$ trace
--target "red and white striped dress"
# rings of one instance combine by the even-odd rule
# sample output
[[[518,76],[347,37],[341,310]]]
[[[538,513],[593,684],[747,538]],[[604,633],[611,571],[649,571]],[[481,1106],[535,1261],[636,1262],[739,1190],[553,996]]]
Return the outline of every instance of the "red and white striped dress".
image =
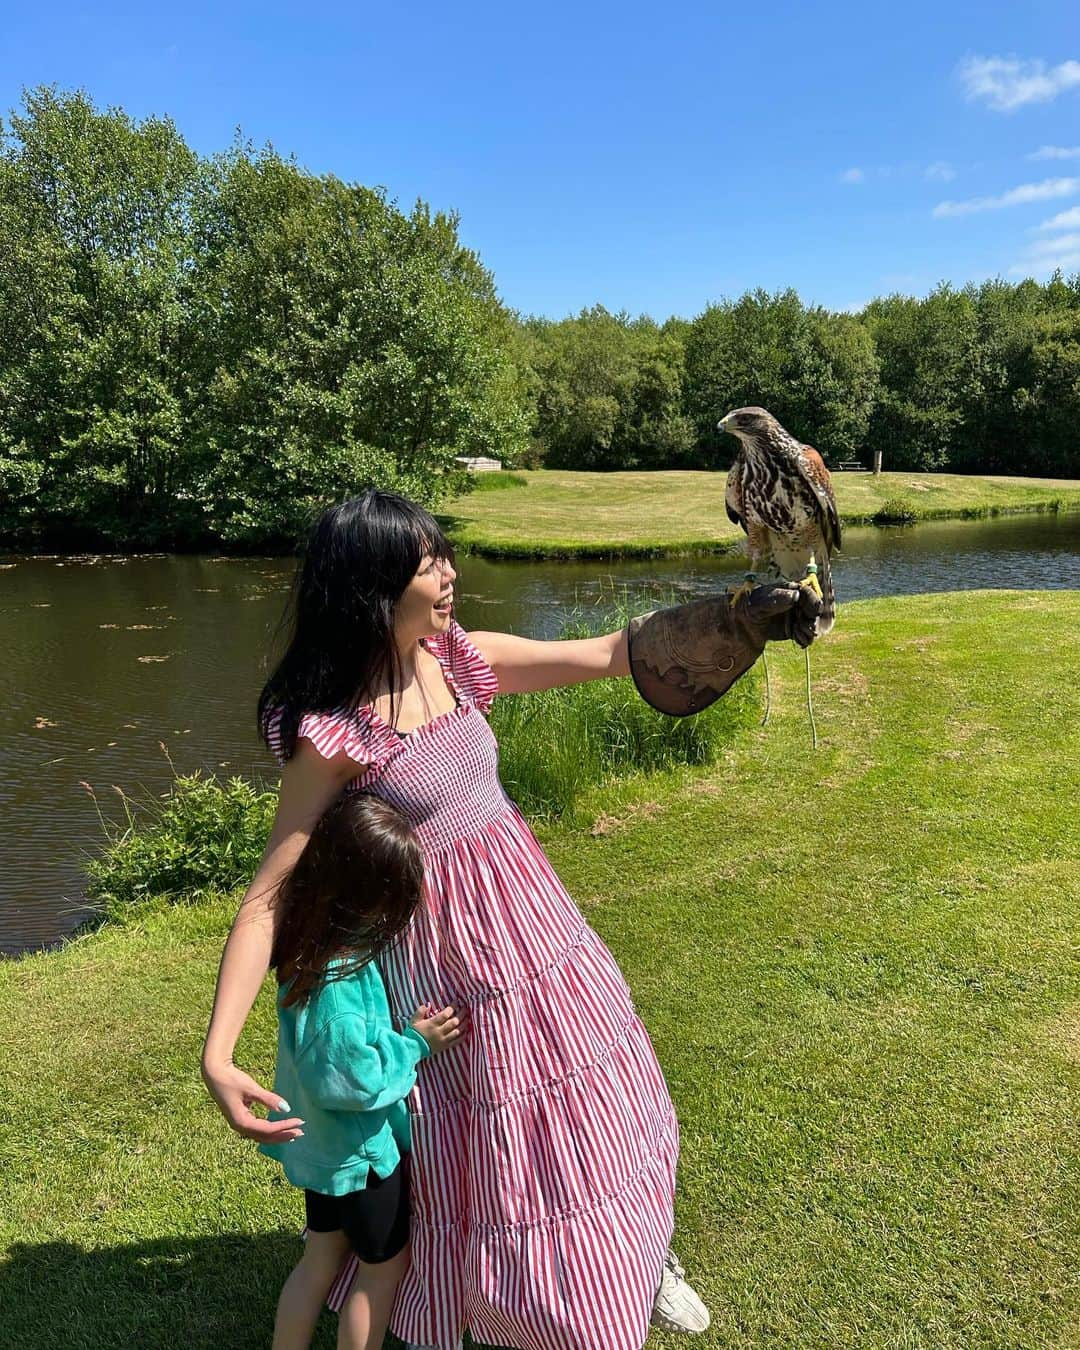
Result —
[[[411,820],[426,860],[425,904],[381,964],[395,1026],[402,1027],[421,1003],[467,1007],[470,1029],[456,1048],[423,1062],[409,1102],[412,1125],[412,1263],[397,1297],[390,1327],[404,1341],[455,1350],[465,1326],[478,1342],[521,1350],[641,1350],[672,1229],[678,1126],[661,1070],[616,962],[568,896],[524,818],[498,781],[496,741],[485,719],[498,686],[493,672],[456,622],[448,633],[422,642],[438,660],[457,706],[402,738],[370,709],[304,716],[298,731],[328,757],[342,750],[366,768],[348,787],[375,793],[399,807]],[[329,1304],[339,1307],[353,1278],[354,1257],[336,1282]]]

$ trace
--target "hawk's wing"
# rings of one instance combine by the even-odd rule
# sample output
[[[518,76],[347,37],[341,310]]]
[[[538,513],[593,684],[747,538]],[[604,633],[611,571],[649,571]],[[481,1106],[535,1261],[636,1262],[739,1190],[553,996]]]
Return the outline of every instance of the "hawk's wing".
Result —
[[[801,476],[814,493],[820,508],[819,515],[823,541],[829,554],[841,546],[841,527],[831,477],[820,454],[808,445],[801,445],[798,460]]]
[[[744,466],[743,455],[740,449],[729,471],[726,482],[725,501],[726,512],[731,522],[746,530],[743,496],[743,474]]]

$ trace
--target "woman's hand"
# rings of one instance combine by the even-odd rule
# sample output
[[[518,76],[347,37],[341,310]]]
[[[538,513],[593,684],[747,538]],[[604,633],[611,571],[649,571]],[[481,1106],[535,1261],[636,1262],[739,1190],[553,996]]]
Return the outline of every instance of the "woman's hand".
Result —
[[[261,1087],[255,1080],[231,1063],[213,1065],[203,1061],[202,1076],[208,1090],[233,1129],[245,1137],[261,1143],[283,1143],[302,1136],[304,1121],[295,1117],[271,1122],[254,1114],[252,1106],[259,1103],[271,1110],[290,1111],[289,1104],[276,1094]]]

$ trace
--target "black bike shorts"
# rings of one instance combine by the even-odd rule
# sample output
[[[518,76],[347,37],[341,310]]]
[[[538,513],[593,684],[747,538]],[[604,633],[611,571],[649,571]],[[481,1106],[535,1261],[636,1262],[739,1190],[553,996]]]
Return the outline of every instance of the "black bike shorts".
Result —
[[[341,1196],[331,1196],[305,1190],[306,1222],[311,1232],[344,1231],[354,1252],[360,1260],[368,1264],[382,1263],[398,1255],[409,1240],[410,1207],[409,1203],[408,1154],[387,1178],[381,1179],[371,1170],[364,1188]]]

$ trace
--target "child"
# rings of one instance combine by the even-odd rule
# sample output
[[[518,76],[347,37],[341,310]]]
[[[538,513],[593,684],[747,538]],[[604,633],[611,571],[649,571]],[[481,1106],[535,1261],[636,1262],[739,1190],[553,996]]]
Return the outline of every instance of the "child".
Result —
[[[280,1161],[290,1182],[305,1189],[307,1236],[304,1254],[281,1290],[272,1350],[303,1350],[308,1346],[324,1300],[350,1247],[361,1263],[339,1320],[338,1350],[371,1350],[381,1346],[398,1285],[409,1261],[408,1113],[404,1100],[415,1082],[418,1061],[455,1044],[463,1031],[455,1008],[419,1009],[401,1035],[392,1029],[385,990],[374,958],[405,930],[421,898],[423,860],[406,818],[388,802],[355,791],[344,795],[321,817],[299,859],[274,896],[275,932],[271,960],[279,981],[276,1091],[284,1101],[279,1117],[302,1116],[304,1134],[286,1143],[260,1146],[261,1151]]]

